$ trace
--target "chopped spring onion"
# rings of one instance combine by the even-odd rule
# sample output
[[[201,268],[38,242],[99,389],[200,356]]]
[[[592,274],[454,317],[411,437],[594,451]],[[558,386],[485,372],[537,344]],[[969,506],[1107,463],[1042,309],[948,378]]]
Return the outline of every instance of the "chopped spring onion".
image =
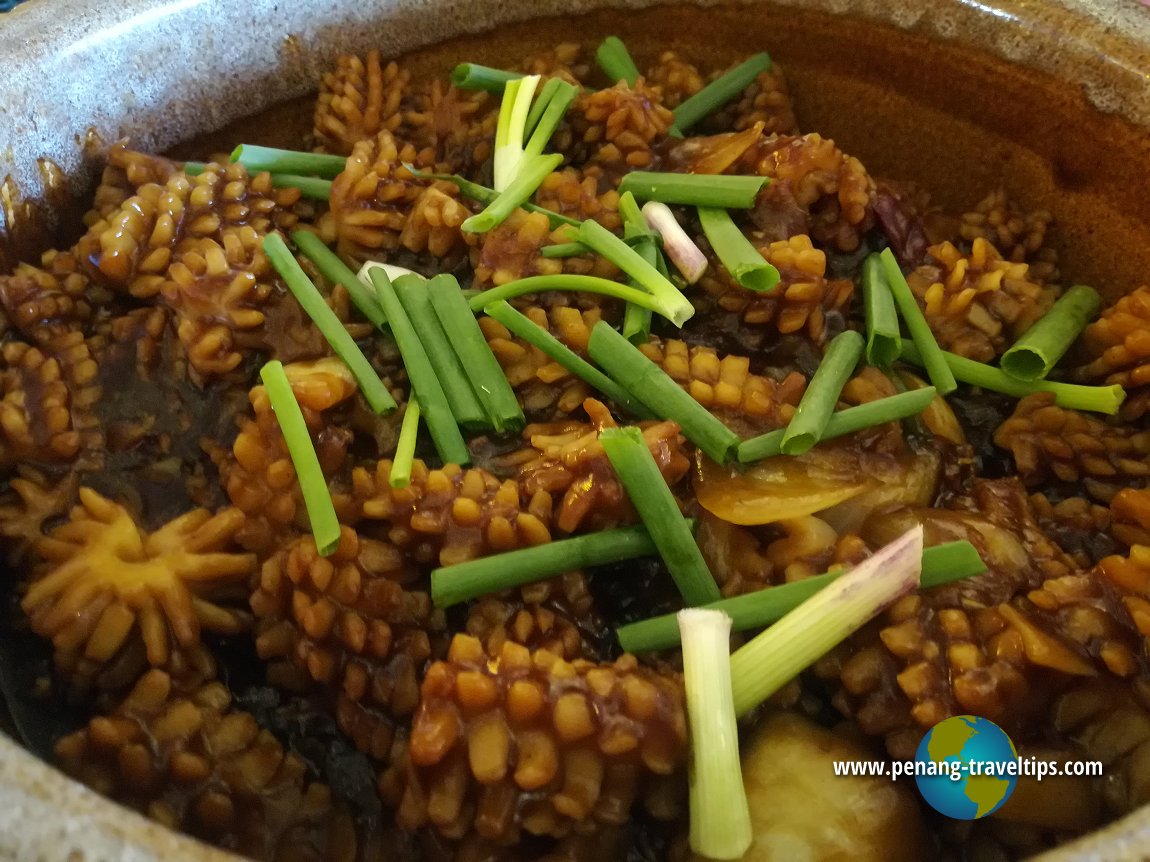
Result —
[[[989,390],[1020,398],[1039,392],[1049,392],[1054,394],[1056,404],[1063,408],[1089,411],[1113,415],[1117,413],[1126,397],[1126,391],[1119,385],[1092,386],[1064,383],[1044,380],[1022,381],[996,367],[974,361],[949,352],[941,351],[944,361],[957,380]],[[922,356],[913,342],[903,339],[900,358],[921,367],[925,364]]]
[[[651,418],[652,413],[628,392],[561,342],[545,329],[536,324],[505,301],[500,301],[484,307],[484,313],[501,323],[511,332],[539,349],[551,359],[577,377],[583,380],[593,388],[636,416],[644,419]]]
[[[705,117],[736,97],[752,83],[761,73],[769,71],[772,67],[771,58],[765,51],[753,56],[711,83],[679,105],[673,112],[676,129],[682,132],[692,127]]]
[[[389,487],[398,488],[407,487],[410,483],[411,472],[418,435],[418,430],[420,419],[420,410],[417,398],[413,395],[408,398],[403,417],[389,479]]]
[[[819,575],[707,604],[705,608],[723,611],[731,618],[734,631],[745,631],[764,628],[774,623],[845,574],[844,570]],[[986,572],[986,567],[973,545],[964,540],[946,543],[924,549],[922,555],[921,589],[933,588]],[[679,631],[674,614],[667,614],[623,626],[617,630],[618,641],[625,652],[639,653],[671,648],[679,644]]]
[[[650,201],[643,206],[641,211],[648,225],[662,237],[664,252],[681,274],[688,284],[694,284],[702,277],[708,265],[707,258],[678,222],[670,208],[664,203],[657,201]]]
[[[487,205],[495,201],[499,193],[492,189],[455,174],[437,174],[422,172],[410,165],[404,165],[415,178],[437,180],[450,182],[457,186],[463,196]],[[552,229],[565,225],[578,228],[580,221],[536,205],[531,203],[523,203],[522,208],[530,212],[540,213],[548,217]]]
[[[915,526],[801,604],[737,651],[731,658],[731,676],[736,715],[745,715],[896,600],[919,587],[923,549],[923,527]]]
[[[730,668],[730,618],[719,610],[685,609],[676,616],[681,633],[685,695],[690,733],[689,808],[689,845],[694,852],[709,859],[740,859],[752,844],[753,834],[740,763],[737,723],[734,710]]]
[[[230,161],[242,164],[252,173],[266,171],[276,174],[293,174],[331,179],[344,171],[347,157],[337,155],[313,153],[273,148],[241,143],[231,152]]]
[[[466,464],[470,462],[470,453],[460,433],[440,382],[391,282],[382,268],[374,267],[366,272],[387,316],[389,326],[404,363],[413,389],[419,401],[421,413],[443,463]]]
[[[476,431],[489,427],[488,415],[472,384],[471,371],[458,356],[454,342],[442,325],[434,309],[430,295],[430,282],[419,275],[414,274],[397,277],[391,282],[410,323],[423,347],[457,424],[471,431]]]
[[[542,103],[544,98],[548,99],[541,115],[533,126],[529,117],[527,126],[530,136],[524,149],[524,159],[540,156],[578,93],[576,88],[567,82],[553,78],[547,82],[537,104]],[[547,89],[553,91],[548,95]]]
[[[515,78],[506,83],[498,119],[493,160],[493,187],[498,193],[506,190],[518,176],[524,154],[524,134],[533,96],[540,79],[538,75]]]
[[[708,207],[699,207],[697,211],[704,232],[716,255],[734,279],[743,287],[756,292],[764,292],[773,289],[781,278],[778,270],[763,258],[734,222],[726,210]]]
[[[271,180],[274,188],[295,188],[300,190],[301,196],[310,199],[325,202],[330,200],[332,185],[330,180],[312,177],[278,173],[271,173]]]
[[[427,285],[431,305],[470,381],[486,414],[497,432],[520,430],[525,424],[524,414],[498,361],[488,345],[467,301],[463,296],[457,280],[451,275],[441,274],[432,279]]]
[[[612,262],[644,288],[658,302],[658,307],[652,309],[665,317],[677,326],[681,326],[694,315],[694,309],[689,300],[676,288],[674,284],[621,239],[593,220],[587,220],[580,225],[578,239],[594,251]]]
[[[729,462],[739,442],[739,437],[685,391],[657,365],[604,321],[600,321],[593,327],[588,349],[591,358],[603,368],[611,378],[620,384],[657,416],[674,421],[679,425],[684,435],[718,463]]]
[[[444,608],[488,594],[539,581],[568,571],[619,562],[657,554],[656,547],[646,529],[641,525],[607,530],[525,548],[435,569],[431,574],[431,594],[435,606]]]
[[[387,388],[337,316],[328,306],[322,296],[290,251],[279,233],[270,233],[263,239],[262,246],[264,252],[291,292],[338,356],[348,366],[369,406],[376,413],[388,413],[398,406]]]
[[[550,102],[554,97],[556,93],[565,82],[558,78],[549,78],[543,85],[533,103],[527,118],[525,129],[525,135],[529,140]]]
[[[480,292],[470,299],[471,308],[477,311],[500,300],[507,300],[527,294],[551,291],[561,291],[582,292],[608,296],[641,306],[665,315],[665,311],[656,298],[644,291],[637,290],[610,280],[592,276],[559,274],[523,278]]]
[[[471,63],[461,63],[454,68],[451,75],[451,83],[459,89],[478,90],[499,94],[503,92],[507,83],[525,77],[522,73],[511,72]]]
[[[880,254],[888,284],[900,314],[905,323],[919,355],[923,358],[928,377],[941,396],[945,397],[955,390],[957,384],[929,325],[913,294],[899,265],[889,247]]]
[[[313,232],[302,230],[292,232],[291,238],[300,252],[312,262],[324,277],[331,282],[341,284],[348,292],[349,297],[363,315],[377,328],[386,324],[386,318],[377,300],[367,289],[352,270]]]
[[[619,210],[624,226],[624,241],[633,240],[633,248],[647,263],[654,266],[666,277],[666,272],[660,269],[661,257],[655,242],[656,235],[650,230],[631,192],[623,192],[619,199]],[[630,304],[626,306],[622,330],[625,337],[634,344],[642,344],[647,342],[649,338],[652,314],[649,310]],[[632,277],[628,283],[633,287],[642,288]]]
[[[927,408],[935,396],[936,390],[930,386],[908,391],[836,412],[831,415],[822,435],[821,440],[832,439],[892,421],[900,420],[917,415]],[[787,429],[779,429],[743,441],[738,445],[737,458],[740,463],[749,463],[782,454],[782,442]]]
[[[852,330],[845,330],[831,341],[795,412],[782,437],[781,447],[783,454],[798,455],[808,451],[822,439],[843,388],[850,376],[863,352],[864,340],[860,334]]]
[[[596,60],[600,68],[609,80],[614,84],[620,81],[626,82],[629,87],[633,87],[640,76],[640,72],[622,40],[614,36],[609,36],[601,44],[596,52]]]
[[[188,176],[197,176],[203,173],[207,167],[208,163],[195,161],[188,161],[183,164],[184,173]]]
[[[540,250],[541,256],[545,258],[563,258],[572,257],[588,253],[590,251],[586,246],[579,242],[570,242],[566,243],[560,243],[544,246]]]
[[[868,364],[882,368],[888,368],[898,359],[900,347],[900,332],[899,321],[892,293],[886,278],[884,266],[878,254],[871,254],[864,260],[862,274],[862,286],[867,336],[866,354]]]
[[[685,602],[690,606],[702,605],[720,599],[718,587],[705,562],[692,533],[683,520],[678,504],[660,471],[639,429],[635,427],[604,428],[598,436],[611,464],[656,546]]]
[[[558,154],[525,158],[515,179],[479,214],[470,216],[460,225],[464,232],[483,233],[491,230],[503,222],[517,209],[527,202],[542,182],[563,160],[563,156]]]
[[[693,174],[632,171],[624,176],[619,186],[619,193],[629,191],[642,200],[703,207],[746,209],[753,207],[758,193],[768,181],[768,177],[750,176]]]
[[[1021,338],[1004,353],[1000,361],[1001,368],[1012,376],[1029,381],[1045,378],[1074,342],[1082,331],[1098,312],[1101,306],[1101,297],[1093,288],[1077,284],[1062,295],[1048,312],[1028,329]]]
[[[321,555],[330,555],[339,546],[340,526],[328,488],[304,418],[281,362],[274,360],[265,364],[261,369],[260,375],[286,444],[301,490],[316,546]]]

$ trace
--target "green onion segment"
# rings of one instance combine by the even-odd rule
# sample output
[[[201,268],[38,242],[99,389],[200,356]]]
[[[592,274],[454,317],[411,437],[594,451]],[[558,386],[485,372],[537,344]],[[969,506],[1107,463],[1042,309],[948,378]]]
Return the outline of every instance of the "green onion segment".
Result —
[[[1063,294],[1046,314],[1030,327],[1016,343],[1006,350],[999,363],[1002,370],[1014,377],[1029,381],[1045,378],[1099,311],[1102,301],[1100,295],[1091,287],[1076,284]]]
[[[521,162],[518,174],[502,193],[489,203],[481,213],[469,217],[462,223],[461,228],[465,232],[482,233],[492,230],[528,201],[543,181],[563,160],[563,156],[559,154],[526,158]]]
[[[444,608],[488,594],[536,582],[569,571],[614,563],[656,554],[657,549],[646,529],[640,525],[602,531],[547,543],[435,569],[431,574],[431,593],[435,607]]]
[[[463,296],[457,281],[452,275],[441,274],[430,280],[426,288],[430,296],[430,303],[474,390],[483,409],[495,430],[500,433],[521,430],[525,424],[524,415],[516,397],[498,361],[488,345],[467,301]]]
[[[780,279],[779,271],[763,258],[734,222],[726,210],[709,207],[699,207],[697,211],[702,228],[717,257],[733,278],[744,288],[757,292],[769,291],[777,285]]]
[[[461,63],[454,68],[451,75],[452,84],[458,88],[472,90],[481,90],[496,94],[502,93],[509,82],[523,78],[523,74],[493,68],[474,63]]]
[[[891,421],[905,419],[919,414],[927,408],[936,395],[934,387],[927,386],[838,411],[831,415],[821,436],[822,440],[833,439]],[[782,428],[743,441],[738,445],[737,458],[740,463],[750,463],[782,454],[782,442],[787,429]]]
[[[745,715],[895,601],[919,587],[923,549],[923,527],[915,526],[804,602],[738,650],[730,659],[732,686],[736,715]]]
[[[730,209],[748,209],[753,207],[758,193],[769,180],[767,177],[751,176],[668,173],[633,171],[624,176],[618,188],[620,194],[630,192],[641,200],[684,205]]]
[[[690,606],[706,604],[720,599],[718,587],[705,562],[691,531],[684,521],[676,501],[638,428],[632,427],[604,428],[598,437],[610,462],[656,546],[685,602]]]
[[[441,324],[432,304],[429,281],[416,273],[391,280],[393,288],[419,341],[422,345],[457,424],[471,431],[477,431],[490,427],[486,410],[473,387],[469,371],[457,353],[456,346]]]
[[[291,239],[302,254],[310,260],[328,281],[342,285],[348,292],[349,297],[363,315],[377,328],[385,325],[386,318],[376,298],[368,290],[352,270],[313,232],[298,229],[291,234]]]
[[[684,132],[740,94],[762,73],[769,71],[772,67],[771,58],[765,51],[751,57],[726,73],[680,104],[673,112],[676,131]]]
[[[774,623],[844,575],[846,570],[828,573],[718,601],[703,607],[722,611],[730,616],[734,631],[740,632],[764,628]],[[941,544],[924,549],[922,553],[921,589],[932,588],[983,573],[986,567],[973,545],[965,540]],[[675,614],[667,614],[620,627],[616,632],[623,651],[637,653],[673,648],[680,642]]]
[[[657,365],[604,321],[600,321],[593,327],[588,349],[591,358],[613,379],[658,417],[675,421],[685,436],[718,463],[726,463],[731,459],[740,441],[738,436],[688,394]]]
[[[919,355],[923,358],[924,366],[931,383],[944,398],[954,391],[957,384],[930,327],[911,290],[892,252],[888,247],[880,255],[887,281],[899,312],[905,323]]]
[[[421,412],[416,397],[412,394],[406,404],[391,470],[389,476],[389,485],[395,489],[409,486],[417,439]]]
[[[809,450],[821,440],[843,389],[863,352],[865,342],[860,334],[852,330],[845,330],[831,341],[795,412],[782,437],[781,448],[783,453],[789,455],[799,455]]]
[[[689,808],[689,845],[694,852],[709,859],[733,860],[742,858],[751,845],[753,833],[740,762],[738,732],[733,700],[730,666],[730,618],[720,611],[688,609],[678,613],[678,625],[681,631],[685,695],[690,733]]]
[[[291,174],[333,179],[345,169],[346,157],[337,155],[314,153],[273,148],[241,143],[231,153],[230,160],[244,165],[250,173],[267,171],[276,174]]]
[[[596,60],[600,68],[613,84],[623,80],[632,89],[640,75],[638,68],[625,45],[618,37],[609,36],[601,44],[596,52]]]
[[[502,192],[508,188],[518,175],[523,158],[526,123],[534,93],[540,79],[538,75],[515,78],[507,82],[504,90],[498,121],[493,159],[493,187],[498,192]]]
[[[262,249],[291,292],[339,357],[349,368],[369,406],[376,413],[388,413],[396,408],[397,404],[372,366],[291,253],[280,234],[272,232],[263,238]]]
[[[1092,386],[1056,382],[1045,380],[1023,381],[1008,374],[999,368],[974,361],[949,352],[941,351],[943,360],[956,379],[968,384],[1019,398],[1039,392],[1054,393],[1056,405],[1065,408],[1096,412],[1112,415],[1117,413],[1127,395],[1120,385]],[[903,339],[900,358],[915,365],[924,367],[924,359],[914,342]]]
[[[641,419],[654,418],[649,410],[625,389],[570,349],[545,329],[536,324],[505,301],[500,301],[484,307],[484,313],[501,323],[513,334],[539,349],[551,359],[577,377],[583,380],[596,390]]]
[[[419,401],[421,413],[441,459],[446,463],[466,464],[470,462],[470,453],[462,436],[443,390],[423,345],[420,341],[386,272],[381,267],[373,267],[367,273],[387,317],[392,334],[401,355],[414,391]]]
[[[900,326],[893,296],[886,278],[884,265],[878,254],[871,254],[864,260],[862,274],[862,287],[867,336],[866,353],[868,364],[882,368],[888,368],[899,358],[900,344]]]
[[[331,555],[339,545],[341,529],[327,485],[305,421],[281,362],[274,360],[265,364],[261,369],[260,375],[286,444],[301,490],[317,550],[324,556]]]

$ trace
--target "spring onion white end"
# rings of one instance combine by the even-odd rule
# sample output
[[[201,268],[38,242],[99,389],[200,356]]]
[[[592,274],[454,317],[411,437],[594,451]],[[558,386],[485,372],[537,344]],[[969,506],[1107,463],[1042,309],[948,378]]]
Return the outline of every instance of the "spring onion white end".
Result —
[[[737,727],[731,684],[729,643],[732,619],[724,612],[704,609],[687,609],[678,613],[677,618],[681,635],[686,699],[691,741],[689,793],[690,828],[689,843],[694,853],[713,859],[740,859],[750,846],[753,838],[750,815],[741,772]]]
[[[524,135],[533,97],[541,76],[533,75],[511,81],[505,85],[498,121],[493,159],[493,188],[498,192],[504,191],[516,178],[524,153]]]
[[[663,251],[683,276],[688,284],[694,284],[703,276],[708,264],[705,254],[693,241],[678,222],[670,208],[666,204],[655,201],[649,201],[642,208],[642,213],[647,224],[663,238]]]
[[[369,287],[372,285],[370,274],[373,269],[381,269],[387,276],[391,282],[403,276],[412,275],[423,277],[411,270],[403,267],[391,264],[374,261],[366,261],[357,273],[358,280]]]
[[[737,651],[731,658],[731,677],[736,714],[741,716],[752,710],[900,597],[918,588],[922,569],[923,531],[921,526],[915,526],[796,608]]]

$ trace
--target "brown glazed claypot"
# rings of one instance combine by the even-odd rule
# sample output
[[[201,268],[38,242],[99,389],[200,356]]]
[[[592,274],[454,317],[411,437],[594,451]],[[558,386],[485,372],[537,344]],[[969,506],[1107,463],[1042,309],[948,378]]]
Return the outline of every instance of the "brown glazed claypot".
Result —
[[[653,6],[646,0],[257,0],[239,3],[222,0],[32,0],[0,18],[0,178],[0,266],[36,248],[55,230],[54,212],[73,217],[98,161],[90,129],[106,142],[128,135],[139,149],[160,151],[310,91],[337,54],[379,48],[386,58],[417,49],[416,62],[442,62],[443,54],[419,50],[451,38],[451,57],[498,64],[517,60],[539,45],[574,39],[591,43],[612,32],[629,41],[726,59],[767,48],[786,67],[802,125],[829,136],[878,174],[923,183],[951,210],[973,200],[972,195],[1000,185],[1029,207],[1044,206],[1058,219],[1062,270],[1114,296],[1150,279],[1150,7],[1133,0],[801,0],[695,7]],[[0,733],[0,860],[71,862],[235,859],[126,811],[71,781]],[[1143,809],[1043,860],[1150,860],[1150,810]],[[563,15],[552,24],[529,21]],[[500,26],[499,38],[480,35]]]

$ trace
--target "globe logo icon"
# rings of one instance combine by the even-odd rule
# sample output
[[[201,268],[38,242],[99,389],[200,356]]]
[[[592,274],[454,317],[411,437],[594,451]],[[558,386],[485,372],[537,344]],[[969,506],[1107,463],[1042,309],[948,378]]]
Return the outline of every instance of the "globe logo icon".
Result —
[[[916,783],[924,799],[941,814],[955,819],[972,820],[987,816],[999,808],[1011,795],[1017,783],[1017,752],[1012,741],[1002,729],[988,719],[976,716],[962,715],[943,720],[926,733],[916,752]]]

